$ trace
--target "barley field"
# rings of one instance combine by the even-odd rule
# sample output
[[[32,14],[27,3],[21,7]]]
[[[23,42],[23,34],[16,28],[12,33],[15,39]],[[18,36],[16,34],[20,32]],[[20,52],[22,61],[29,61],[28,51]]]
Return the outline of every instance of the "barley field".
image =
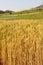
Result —
[[[37,20],[29,19],[25,19],[27,20],[23,19],[21,20],[0,20],[0,65],[43,65],[43,19],[35,19]]]

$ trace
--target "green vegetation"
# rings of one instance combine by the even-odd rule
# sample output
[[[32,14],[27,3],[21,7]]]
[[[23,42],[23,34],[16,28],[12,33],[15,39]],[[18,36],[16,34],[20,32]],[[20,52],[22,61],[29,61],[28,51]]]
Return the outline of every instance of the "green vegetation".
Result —
[[[17,12],[9,11],[5,11],[8,13],[4,13],[0,14],[0,20],[9,20],[22,19],[43,19],[43,8],[41,9],[34,9],[28,10]]]

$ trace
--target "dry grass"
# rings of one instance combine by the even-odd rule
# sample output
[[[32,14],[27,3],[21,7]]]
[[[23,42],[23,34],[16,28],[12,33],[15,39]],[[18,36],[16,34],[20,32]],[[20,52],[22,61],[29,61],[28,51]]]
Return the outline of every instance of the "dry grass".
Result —
[[[18,20],[8,21],[4,21],[0,20],[0,65],[43,65],[43,19],[41,20]]]

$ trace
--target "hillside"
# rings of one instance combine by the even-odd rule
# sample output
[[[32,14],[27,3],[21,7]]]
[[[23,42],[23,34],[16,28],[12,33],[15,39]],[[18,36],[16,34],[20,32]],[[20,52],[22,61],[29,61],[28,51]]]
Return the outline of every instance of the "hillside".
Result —
[[[3,19],[6,20],[4,19],[8,20],[21,19],[43,19],[43,5],[41,5],[35,8],[29,9],[31,10],[26,10],[18,12],[10,11],[5,11],[4,14],[0,14],[0,19],[3,20]],[[7,12],[7,13],[6,14],[6,12]]]
[[[37,7],[39,9],[43,9],[43,4]]]
[[[18,12],[16,13],[27,13],[25,12],[29,13],[35,11],[33,12],[38,11],[40,11],[40,9],[43,10],[43,4],[41,5],[36,7],[29,10],[26,10]]]

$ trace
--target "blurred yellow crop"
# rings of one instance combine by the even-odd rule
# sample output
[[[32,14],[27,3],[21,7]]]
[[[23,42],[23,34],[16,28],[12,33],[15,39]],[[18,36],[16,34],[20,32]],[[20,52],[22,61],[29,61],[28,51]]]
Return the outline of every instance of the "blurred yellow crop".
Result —
[[[24,20],[15,20],[9,21],[3,20],[5,21],[0,20],[0,65],[43,65],[43,19],[39,20],[30,20],[26,19],[28,20],[22,19]]]

